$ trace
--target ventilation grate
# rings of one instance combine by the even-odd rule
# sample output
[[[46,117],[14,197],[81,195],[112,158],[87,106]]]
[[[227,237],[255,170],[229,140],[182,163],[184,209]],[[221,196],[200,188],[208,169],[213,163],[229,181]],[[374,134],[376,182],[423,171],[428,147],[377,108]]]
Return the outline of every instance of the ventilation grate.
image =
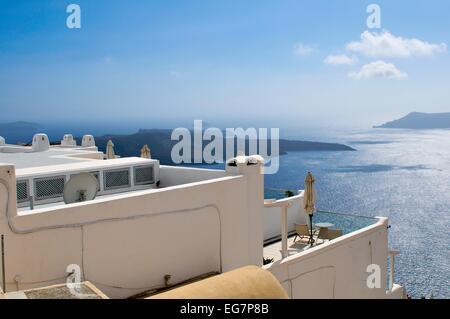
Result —
[[[105,171],[104,174],[104,186],[105,190],[108,190],[120,188],[125,188],[130,186],[130,184],[129,169],[120,169],[122,170]]]
[[[145,185],[154,183],[154,170],[153,165],[148,165],[150,166],[143,166],[135,167],[134,170],[134,175],[135,185]]]
[[[59,176],[55,177],[51,177],[35,179],[34,181],[35,195],[35,200],[40,200],[52,198],[62,197],[64,191],[65,181],[65,176]]]
[[[17,202],[20,203],[28,201],[29,197],[28,182],[28,180],[25,180],[21,181],[17,181],[16,185],[17,193]]]

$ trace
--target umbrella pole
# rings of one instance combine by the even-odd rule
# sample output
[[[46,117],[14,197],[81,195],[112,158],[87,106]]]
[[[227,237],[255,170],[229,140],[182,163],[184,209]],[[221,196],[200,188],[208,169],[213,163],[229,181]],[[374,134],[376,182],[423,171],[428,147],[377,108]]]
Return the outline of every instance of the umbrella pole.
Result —
[[[310,224],[310,247],[312,247],[314,242],[313,235],[312,216],[313,218],[312,214],[309,214]]]

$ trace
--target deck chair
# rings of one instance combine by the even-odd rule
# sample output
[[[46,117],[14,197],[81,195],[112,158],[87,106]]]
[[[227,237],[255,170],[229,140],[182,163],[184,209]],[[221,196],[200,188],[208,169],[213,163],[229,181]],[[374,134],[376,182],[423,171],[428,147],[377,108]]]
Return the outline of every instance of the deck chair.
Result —
[[[310,237],[310,232],[307,224],[295,224],[296,234],[294,240],[295,243],[297,239],[298,236],[301,239],[305,239],[305,238],[309,239]]]

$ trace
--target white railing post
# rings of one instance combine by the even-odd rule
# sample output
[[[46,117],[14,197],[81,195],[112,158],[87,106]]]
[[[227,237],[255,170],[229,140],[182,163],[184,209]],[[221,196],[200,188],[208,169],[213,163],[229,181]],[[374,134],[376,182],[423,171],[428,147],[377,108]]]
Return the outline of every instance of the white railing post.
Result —
[[[282,247],[282,258],[286,258],[287,256],[287,249],[288,245],[287,240],[288,242],[287,234],[288,236],[287,215],[288,207],[289,206],[285,205],[281,207],[281,227]]]
[[[264,206],[267,207],[279,207],[281,210],[280,222],[281,224],[281,254],[283,259],[288,256],[288,210],[292,205],[291,199],[285,199],[283,200],[269,200],[265,201]]]
[[[395,256],[399,254],[399,251],[397,251],[391,250],[390,252],[389,250],[390,262],[390,269],[389,286],[389,290],[392,291],[395,280]]]

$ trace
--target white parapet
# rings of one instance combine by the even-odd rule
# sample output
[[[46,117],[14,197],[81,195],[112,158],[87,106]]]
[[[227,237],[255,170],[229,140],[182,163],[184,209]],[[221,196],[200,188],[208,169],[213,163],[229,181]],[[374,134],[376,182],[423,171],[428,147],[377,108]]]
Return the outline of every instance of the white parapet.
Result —
[[[359,299],[369,298],[382,299],[403,297],[403,289],[397,285],[393,285],[394,288],[389,291],[386,286],[387,276],[387,267],[388,245],[387,230],[388,220],[380,217],[377,222],[371,225],[301,252],[290,256],[278,262],[264,266],[277,277],[291,298],[297,299],[332,298],[354,298]],[[372,277],[376,279],[377,285],[372,285]],[[379,271],[371,272],[370,269],[378,269]]]
[[[265,201],[264,218],[264,242],[271,242],[280,238],[281,234],[281,218],[280,214],[281,212],[279,203],[287,201],[291,203],[287,210],[287,232],[292,234],[295,230],[295,224],[308,224],[309,221],[303,207],[304,190],[300,190],[298,194],[292,197],[280,200],[269,200]]]

